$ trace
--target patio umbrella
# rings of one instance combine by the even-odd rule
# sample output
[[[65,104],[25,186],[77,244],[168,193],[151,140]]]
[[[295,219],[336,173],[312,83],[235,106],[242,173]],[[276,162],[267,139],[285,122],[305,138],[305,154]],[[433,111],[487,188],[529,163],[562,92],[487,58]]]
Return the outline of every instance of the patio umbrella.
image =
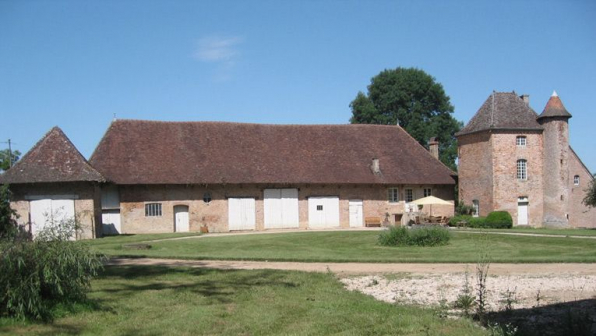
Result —
[[[432,217],[432,205],[453,205],[453,203],[444,200],[434,196],[428,196],[423,198],[422,198],[409,202],[417,205],[430,205],[430,214]]]

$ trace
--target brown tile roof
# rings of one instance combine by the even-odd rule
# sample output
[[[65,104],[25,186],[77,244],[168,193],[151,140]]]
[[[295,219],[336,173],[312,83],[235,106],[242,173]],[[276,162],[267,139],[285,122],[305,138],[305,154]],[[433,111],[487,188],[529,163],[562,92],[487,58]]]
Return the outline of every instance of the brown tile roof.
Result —
[[[62,182],[89,181],[104,181],[102,175],[91,166],[62,131],[59,127],[54,127],[28,152],[15,165],[0,176],[0,183],[18,184],[23,183]]]
[[[536,119],[538,114],[514,92],[493,92],[488,98],[470,121],[456,136],[488,130],[518,129],[521,130],[542,130],[542,128]]]
[[[191,184],[288,183],[335,184],[339,183],[394,184],[454,184],[453,172],[436,159],[399,126],[365,125],[270,125],[215,122],[168,122],[129,120],[119,120],[112,123],[91,158],[90,163],[110,181],[120,184]],[[373,174],[371,168],[372,158],[379,158],[381,174]]]
[[[566,109],[563,104],[561,100],[554,91],[553,94],[550,98],[545,107],[543,111],[538,118],[538,119],[550,117],[560,117],[571,118],[572,116]]]

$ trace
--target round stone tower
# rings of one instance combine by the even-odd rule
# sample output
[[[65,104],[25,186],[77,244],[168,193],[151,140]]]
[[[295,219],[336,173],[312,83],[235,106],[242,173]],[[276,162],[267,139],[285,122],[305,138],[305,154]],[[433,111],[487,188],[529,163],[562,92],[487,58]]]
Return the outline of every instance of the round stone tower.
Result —
[[[568,226],[569,174],[569,142],[568,119],[572,117],[570,113],[566,110],[556,92],[553,92],[543,112],[538,116],[537,121],[541,124],[544,129],[543,134],[543,156],[544,160],[543,169],[544,193],[544,226],[557,227],[563,227]]]

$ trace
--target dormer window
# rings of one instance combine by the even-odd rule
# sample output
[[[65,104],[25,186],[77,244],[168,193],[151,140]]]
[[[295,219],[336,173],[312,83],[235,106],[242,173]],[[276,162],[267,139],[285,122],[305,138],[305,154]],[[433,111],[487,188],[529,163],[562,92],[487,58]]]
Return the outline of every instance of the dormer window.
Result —
[[[526,136],[517,136],[516,139],[516,145],[519,147],[526,147]]]
[[[580,183],[580,179],[579,175],[575,175],[574,178],[574,185],[578,186]]]

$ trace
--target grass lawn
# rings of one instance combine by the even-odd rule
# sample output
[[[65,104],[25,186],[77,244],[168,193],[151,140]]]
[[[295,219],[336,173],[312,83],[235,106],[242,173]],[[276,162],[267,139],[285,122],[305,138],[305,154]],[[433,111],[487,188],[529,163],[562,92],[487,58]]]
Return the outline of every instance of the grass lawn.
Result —
[[[519,233],[542,234],[551,235],[574,236],[596,236],[596,229],[557,229],[537,228],[527,227],[529,228],[519,227],[515,227],[511,229],[494,230],[496,229],[459,229],[462,230],[489,232]]]
[[[359,232],[353,231],[340,231],[336,232],[305,232],[211,237],[149,243],[153,246],[148,250],[124,250],[120,242],[108,243],[111,238],[104,238],[100,245],[91,240],[92,248],[99,252],[114,256],[129,256],[198,259],[287,261],[333,262],[476,262],[482,253],[487,253],[492,262],[596,262],[596,240],[555,237],[512,236],[488,234],[484,235],[454,232],[450,244],[446,246],[428,247],[385,247],[377,245],[378,231]]]
[[[346,291],[333,275],[285,271],[230,271],[202,269],[147,267],[111,267],[98,279],[93,281],[90,298],[94,304],[65,317],[59,318],[49,325],[0,319],[0,334],[23,335],[212,335],[387,335],[487,335],[486,331],[466,320],[442,319],[433,309],[394,305],[377,301],[360,293]]]

